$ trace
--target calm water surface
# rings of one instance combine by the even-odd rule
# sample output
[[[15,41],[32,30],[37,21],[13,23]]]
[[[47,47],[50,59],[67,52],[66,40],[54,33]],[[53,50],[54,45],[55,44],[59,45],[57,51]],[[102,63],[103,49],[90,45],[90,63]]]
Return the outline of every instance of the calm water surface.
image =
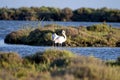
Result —
[[[40,46],[36,46],[20,45],[15,45],[5,44],[4,41],[5,36],[12,31],[13,31],[23,28],[23,26],[28,25],[36,26],[39,25],[53,24],[57,24],[65,26],[79,26],[83,25],[81,26],[89,26],[93,24],[98,24],[98,22],[51,22],[47,21],[43,22],[33,21],[0,21],[0,51],[9,52],[16,52],[20,54],[22,56],[31,55],[29,54],[34,54],[34,53],[39,51],[43,51],[47,49],[54,49],[54,47],[48,46],[50,47]],[[111,47],[66,47],[62,48],[60,47],[56,47],[59,49],[69,50],[75,53],[76,54],[80,55],[91,56],[91,55],[101,59],[104,60],[115,60],[119,55],[120,57],[120,48],[118,47],[113,47],[115,48]],[[108,24],[113,26],[116,27],[120,27],[120,23],[108,23]]]

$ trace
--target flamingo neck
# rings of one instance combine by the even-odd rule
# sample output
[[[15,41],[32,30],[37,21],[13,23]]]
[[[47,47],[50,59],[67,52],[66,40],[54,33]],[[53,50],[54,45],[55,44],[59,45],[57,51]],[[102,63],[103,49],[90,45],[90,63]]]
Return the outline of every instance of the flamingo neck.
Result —
[[[66,36],[64,32],[63,35],[65,40],[66,40]]]

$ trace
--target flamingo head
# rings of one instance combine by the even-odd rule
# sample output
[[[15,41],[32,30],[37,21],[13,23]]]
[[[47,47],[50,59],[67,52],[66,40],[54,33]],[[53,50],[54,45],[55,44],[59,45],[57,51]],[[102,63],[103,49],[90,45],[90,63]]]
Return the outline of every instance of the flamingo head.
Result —
[[[65,34],[65,30],[62,30],[62,34]]]

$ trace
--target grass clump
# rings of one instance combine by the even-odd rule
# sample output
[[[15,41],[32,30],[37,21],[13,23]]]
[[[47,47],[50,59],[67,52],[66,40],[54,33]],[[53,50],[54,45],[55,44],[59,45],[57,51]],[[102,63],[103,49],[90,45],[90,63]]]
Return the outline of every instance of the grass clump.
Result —
[[[11,32],[11,33],[7,35],[4,41],[7,43],[16,44],[26,44],[27,42],[27,36],[29,35],[30,31],[27,30],[29,29],[22,29],[20,30]]]
[[[21,78],[25,78],[23,77],[30,75],[28,74],[32,72],[30,71],[31,69],[33,73],[35,69],[35,68],[32,63],[31,65],[30,63],[26,61],[26,59],[21,58],[20,55],[16,54],[18,53],[11,52],[7,53],[3,52],[0,52],[0,79],[3,80],[8,80],[12,79],[13,80],[17,80],[17,77],[19,80],[19,78],[23,79]],[[9,76],[6,76],[7,75]]]
[[[28,41],[27,44],[34,45],[51,45],[52,43],[52,38],[51,40],[52,32],[53,31],[47,30],[35,29],[34,31],[30,32],[30,34],[27,38]]]
[[[1,52],[0,55],[0,79],[3,80],[11,80],[9,79],[16,80],[53,80],[119,80],[120,78],[120,66],[118,65],[109,65],[105,62],[93,57],[77,56],[71,52],[64,50],[59,50],[55,49],[55,50],[50,49],[43,52],[38,52],[32,55],[21,58],[17,53],[7,53]],[[4,67],[3,65],[4,62]]]
[[[10,67],[8,65],[12,64],[15,65],[20,65],[22,63],[23,59],[17,54],[12,52],[8,53],[6,53],[0,52],[0,58],[1,68],[3,66],[4,67],[8,67],[6,66]]]
[[[52,66],[52,67],[56,66],[61,67],[62,66],[66,66],[69,60],[69,58],[73,57],[74,56],[76,55],[72,55],[74,54],[70,52],[65,50],[61,51],[63,50],[56,50],[58,49],[54,50],[48,49],[50,50],[47,50],[43,52],[37,52],[36,54],[29,56],[25,57],[33,63],[40,64],[46,64],[46,66]]]
[[[106,25],[108,24],[102,23],[104,24],[97,24],[87,27],[87,30],[94,31],[101,32],[105,31],[106,32],[110,31],[110,26]]]

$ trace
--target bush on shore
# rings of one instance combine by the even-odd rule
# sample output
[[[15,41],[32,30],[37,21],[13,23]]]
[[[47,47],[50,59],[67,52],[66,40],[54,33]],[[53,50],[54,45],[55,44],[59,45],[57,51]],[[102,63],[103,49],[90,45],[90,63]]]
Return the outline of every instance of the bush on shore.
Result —
[[[52,50],[51,49],[43,52],[38,52],[32,55],[21,58],[17,53],[8,53],[0,52],[0,79],[3,80],[40,80],[119,80],[120,78],[120,69],[119,65],[114,66],[108,65],[105,64],[105,62],[93,57],[76,56],[76,55],[68,51],[64,50],[56,50],[58,49]]]
[[[115,46],[119,47],[120,37],[118,34],[120,34],[120,29],[118,28],[113,28],[110,26],[104,23],[103,24],[99,24],[93,25],[89,27],[82,27],[84,26],[77,27],[73,27],[71,26],[65,27],[58,25],[53,24],[51,25],[45,25],[45,27],[39,27],[33,30],[24,29],[12,32],[6,36],[5,41],[6,43],[21,44],[34,45],[47,46],[51,46],[53,45],[52,36],[53,33],[57,33],[58,35],[62,35],[61,32],[63,30],[67,31],[66,32],[67,37],[67,41],[62,45],[67,46],[73,46],[71,47],[78,46],[86,47],[89,46],[94,46],[92,47],[96,46],[99,47],[108,46],[117,47]]]

